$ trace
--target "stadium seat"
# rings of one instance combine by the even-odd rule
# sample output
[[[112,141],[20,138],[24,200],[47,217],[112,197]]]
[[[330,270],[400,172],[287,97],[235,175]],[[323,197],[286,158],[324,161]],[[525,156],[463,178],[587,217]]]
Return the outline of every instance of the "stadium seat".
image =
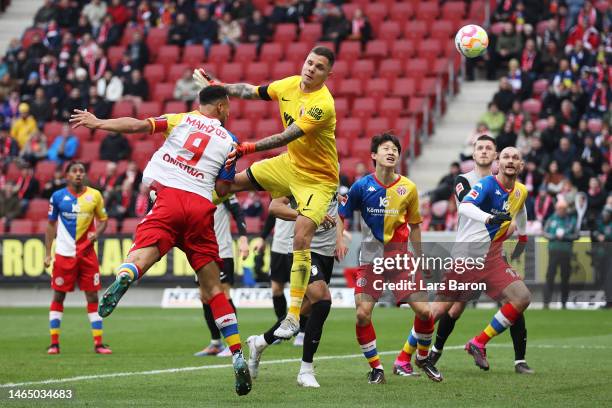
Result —
[[[588,129],[592,134],[597,135],[601,132],[603,127],[603,123],[601,119],[593,118],[592,118],[588,120],[587,125]]]
[[[33,198],[29,203],[28,208],[25,215],[25,218],[34,221],[42,219],[46,219],[49,209],[49,201],[45,199],[39,198]]]
[[[414,7],[412,3],[406,2],[393,2],[390,8],[389,18],[393,21],[395,21],[402,24],[409,20],[413,16],[414,12]]]
[[[287,44],[291,43],[295,40],[296,36],[297,28],[296,24],[290,23],[280,23],[282,24],[277,24],[275,30],[273,40],[274,43]]]
[[[134,107],[132,101],[116,101],[113,106],[111,116],[115,118],[120,117],[132,117],[134,114]]]
[[[13,161],[14,162],[10,162],[7,168],[6,173],[6,177],[9,181],[10,180],[16,181],[19,177],[21,172],[19,168],[15,162]]]
[[[178,80],[182,77],[185,70],[191,70],[190,66],[186,64],[181,63],[179,64],[173,64],[169,66],[168,71],[167,78],[167,82],[175,84]]]
[[[140,169],[143,169],[146,165],[155,151],[156,149],[155,142],[146,140],[148,141],[138,141],[133,144],[132,154],[131,158],[137,163]]]
[[[393,120],[397,118],[402,114],[403,108],[403,104],[401,98],[383,98],[379,105],[379,115],[386,118]]]
[[[125,52],[126,48],[125,46],[110,46],[107,52],[107,57],[108,61],[111,66],[111,67],[116,68],[117,64],[121,61]]]
[[[71,133],[75,135],[81,142],[90,140],[91,138],[91,129],[89,129],[85,127],[80,127],[76,128],[71,128]]]
[[[440,11],[439,6],[437,1],[428,1],[430,2],[423,1],[425,2],[420,2],[416,5],[415,14],[415,18],[420,21],[426,22],[428,24],[434,21],[438,16]]]
[[[391,123],[387,117],[380,117],[378,118],[371,118],[367,121],[366,126],[366,140],[370,138],[375,135],[391,130],[390,122]]]
[[[279,61],[281,62],[271,64],[272,68],[271,77],[277,79],[284,78],[288,76],[294,75],[298,72],[295,68],[295,63],[288,61]],[[271,59],[270,61],[276,61]],[[335,65],[334,67],[334,73],[335,71]],[[263,58],[260,59],[263,60]]]
[[[146,43],[150,52],[151,60],[155,59],[156,55],[155,51],[159,49],[163,46],[167,44],[168,27],[152,27],[148,29],[146,40]]]
[[[352,63],[360,57],[361,53],[361,44],[358,42],[352,42],[344,41],[341,45],[338,57],[341,60],[347,61],[348,63]]]
[[[370,97],[363,98],[356,98],[353,105],[351,116],[354,117],[364,119],[369,118],[376,115],[377,111],[377,107],[375,99]]]
[[[493,24],[492,24],[490,28],[489,29],[489,34],[493,34],[495,36],[499,36],[503,31],[505,24],[505,22],[497,22]]]
[[[242,64],[238,63],[226,63],[219,67],[219,72],[220,72],[219,76],[222,81],[228,83],[236,83],[241,81],[243,77],[243,68]]]
[[[370,136],[368,133],[366,138],[356,139],[352,140],[350,144],[350,153],[351,157],[360,158],[367,158],[370,153],[371,143]]]
[[[121,232],[124,234],[132,234],[135,232],[137,225],[142,221],[138,218],[127,218],[123,220],[122,225]]]
[[[282,60],[283,54],[283,49],[281,44],[273,43],[265,43],[262,47],[260,53],[259,59],[261,62],[265,62],[273,66],[279,64],[287,62]]]
[[[342,79],[340,83],[335,92],[340,96],[359,96],[362,94],[363,84],[361,80],[355,79]]]
[[[262,62],[252,62],[247,64],[245,69],[244,74],[245,81],[249,83],[258,85],[263,84],[269,79],[269,67],[268,63]]]
[[[354,179],[356,172],[356,168],[359,163],[364,163],[364,158],[351,157],[340,160],[340,172],[348,177],[352,180]]]
[[[349,147],[350,143],[350,140],[345,138],[336,138],[336,147],[338,155],[340,158],[349,157],[350,155]]]
[[[28,219],[13,219],[10,224],[10,233],[15,234],[28,235],[33,233],[34,227],[32,220]]]
[[[425,37],[429,31],[427,27],[427,23],[425,21],[417,20],[412,20],[407,23],[404,27],[403,35],[406,39],[419,41]]]
[[[447,41],[454,36],[456,28],[451,21],[447,20],[437,20],[439,21],[434,21],[431,27],[431,33],[430,37],[436,39]]]
[[[538,116],[542,108],[542,104],[539,100],[532,98],[525,100],[522,104],[522,108],[525,112],[530,114],[536,117]]]
[[[227,128],[237,137],[239,141],[249,140],[254,137],[254,127],[252,122],[248,119],[231,119],[231,120]]]
[[[391,58],[396,59],[403,61],[415,55],[416,46],[414,41],[403,39],[405,40],[400,40],[394,41],[391,47]]]
[[[381,102],[379,101],[388,94],[390,89],[389,84],[389,80],[386,78],[374,78],[366,82],[365,89],[365,94],[373,98],[377,101],[377,104]]]
[[[304,42],[293,42],[286,45],[285,50],[285,60],[290,61],[297,63],[297,62],[302,63],[306,54],[310,51],[310,45]]]
[[[259,233],[261,230],[262,225],[262,221],[260,217],[245,217],[246,226],[247,232],[254,234]]]
[[[268,114],[268,103],[265,101],[248,101],[245,106],[244,111],[243,117],[249,119],[254,123],[261,119],[267,118]]]
[[[34,27],[29,27],[31,28],[26,29],[22,36],[21,42],[23,49],[28,49],[33,41],[34,37],[34,36],[38,35],[42,39],[46,38],[45,37],[45,32],[43,29]]]
[[[349,63],[346,61],[336,61],[333,67],[333,74],[332,78],[334,77],[342,79],[347,78],[349,77],[350,69]]]
[[[100,142],[95,141],[93,142],[85,142],[80,144],[79,152],[78,157],[82,162],[88,162],[99,159],[99,150]]]
[[[381,62],[379,70],[379,77],[387,79],[388,82],[391,83],[398,77],[403,75],[402,61],[398,59],[386,59]]]
[[[165,66],[161,64],[149,64],[144,67],[143,75],[149,84],[154,84],[164,82],[166,75]]]
[[[352,64],[351,69],[351,76],[360,80],[366,82],[371,79],[374,75],[375,68],[373,60],[363,59],[365,60],[359,60]]]
[[[370,40],[366,46],[365,55],[367,58],[371,58],[379,60],[387,57],[389,53],[387,43],[382,40]]]
[[[547,119],[543,118],[544,119],[538,119],[535,124],[536,124],[536,129],[541,132],[547,129],[548,124],[547,123]]]
[[[390,47],[393,43],[393,42],[399,38],[401,34],[401,27],[399,23],[395,21],[387,21],[381,24],[377,38],[378,39],[386,41]]]
[[[162,106],[161,102],[153,101],[148,102],[142,102],[137,108],[137,112],[136,117],[140,119],[145,119],[151,117],[156,117],[162,114]]]
[[[169,101],[164,105],[163,112],[166,113],[180,113],[184,112],[188,110],[185,102],[183,101]]]
[[[231,47],[226,44],[212,44],[207,60],[208,62],[212,62],[216,64],[223,63],[229,61],[231,57]]]
[[[47,226],[48,226],[48,218],[47,220],[45,216],[45,219],[40,219],[36,221],[34,221],[34,229],[33,233],[36,234],[45,234]],[[47,201],[47,205],[48,207],[48,203]],[[0,231],[2,231],[1,228]],[[107,230],[108,232],[108,227]]]
[[[244,43],[237,46],[233,58],[233,62],[238,63],[245,64],[250,63],[256,60],[257,48],[256,44],[248,43]]]
[[[533,96],[538,98],[548,89],[549,83],[548,79],[538,79],[533,83],[533,87],[532,90]]]
[[[107,161],[101,160],[94,160],[89,163],[88,173],[88,177],[91,182],[96,183],[100,177],[105,173],[106,169]]]
[[[301,31],[299,37],[299,41],[307,43],[313,44],[321,38],[322,32],[322,25],[319,23],[306,23],[301,27]]]
[[[363,121],[357,118],[351,117],[338,122],[336,129],[336,134],[338,138],[344,138],[342,139],[352,140],[361,137],[363,130]]]
[[[359,4],[353,3],[345,3],[341,5],[344,14],[349,21],[351,20],[354,14],[356,9],[361,8]]]
[[[255,127],[255,138],[259,139],[278,133],[282,132],[283,126],[281,122],[276,118],[272,119],[263,119],[258,121]]]
[[[420,41],[417,46],[417,54],[418,58],[425,58],[428,62],[428,65],[433,66],[433,63],[438,56],[442,54],[442,48],[439,39],[431,38]]]
[[[50,145],[53,141],[62,131],[62,122],[54,121],[50,121],[52,122],[47,122],[44,126],[43,130],[43,134],[47,137],[47,144]]]
[[[205,67],[204,60],[204,49],[202,45],[186,45],[183,50],[182,63],[187,64],[190,66],[200,66]]]
[[[117,234],[118,230],[117,220],[113,218],[108,218],[107,223],[107,228],[106,226],[105,234]]]
[[[178,46],[174,45],[162,45],[158,50],[156,58],[153,60],[159,63],[168,66],[175,63],[180,60],[180,50]]]
[[[143,31],[142,27],[138,26],[132,26],[128,25],[124,28],[122,37],[119,45],[126,46],[132,41],[133,35],[134,33],[138,31],[138,32],[143,33]]]
[[[157,101],[162,102],[173,99],[173,93],[175,84],[169,83],[158,83],[153,85],[153,90],[152,99]],[[122,103],[118,102],[116,103]]]
[[[381,2],[365,2],[364,14],[367,15],[371,22],[376,21],[382,21],[387,17],[388,11],[387,5]]]
[[[428,69],[428,64],[426,59],[420,58],[414,58],[406,61],[405,69],[405,73],[407,77],[413,78],[419,80],[427,75]]]
[[[464,17],[466,9],[466,4],[462,1],[450,1],[443,4],[442,9],[442,17],[445,19],[454,19],[455,17],[462,18]]]
[[[44,184],[52,179],[55,171],[58,166],[56,162],[48,160],[40,161],[36,164],[36,174],[41,187],[45,185]]]
[[[409,97],[414,95],[416,91],[416,86],[414,78],[410,77],[411,78],[399,78],[395,81],[394,85],[391,90],[392,96],[401,97]]]
[[[349,103],[347,98],[343,98],[339,97],[340,98],[335,98],[334,103],[335,101],[335,107],[336,115],[337,119],[342,119],[348,116],[350,110],[349,107]]]

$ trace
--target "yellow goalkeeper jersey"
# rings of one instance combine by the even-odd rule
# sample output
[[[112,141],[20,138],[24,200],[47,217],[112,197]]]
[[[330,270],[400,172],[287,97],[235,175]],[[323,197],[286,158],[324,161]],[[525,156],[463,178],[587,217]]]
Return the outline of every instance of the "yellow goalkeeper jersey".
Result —
[[[338,159],[335,140],[336,117],[334,100],[329,90],[325,85],[315,92],[305,93],[300,88],[301,76],[292,76],[273,82],[266,86],[258,86],[258,93],[263,100],[277,100],[279,104],[279,110],[282,122],[285,128],[294,123],[303,131],[305,135],[289,143],[287,147],[290,160],[297,170],[323,182],[338,183]]]

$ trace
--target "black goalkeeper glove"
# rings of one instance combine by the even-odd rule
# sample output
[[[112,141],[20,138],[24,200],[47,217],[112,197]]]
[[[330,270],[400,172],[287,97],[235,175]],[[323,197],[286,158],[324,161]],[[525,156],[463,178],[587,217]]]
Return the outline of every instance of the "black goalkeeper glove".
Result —
[[[496,225],[500,225],[505,222],[508,221],[512,221],[512,218],[508,212],[504,213],[497,214],[488,220],[487,224]]]

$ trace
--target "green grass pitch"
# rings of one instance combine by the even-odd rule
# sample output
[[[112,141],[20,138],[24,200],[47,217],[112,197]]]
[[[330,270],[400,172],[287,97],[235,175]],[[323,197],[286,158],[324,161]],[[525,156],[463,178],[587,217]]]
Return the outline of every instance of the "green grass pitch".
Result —
[[[387,375],[387,385],[369,386],[366,381],[367,363],[360,352],[354,333],[354,311],[333,309],[325,327],[315,364],[320,389],[302,389],[295,384],[301,350],[287,342],[266,349],[259,377],[254,383],[252,392],[246,397],[235,396],[229,358],[198,358],[191,355],[207,344],[209,337],[199,310],[165,310],[153,308],[119,308],[104,323],[104,341],[110,344],[114,352],[111,356],[94,355],[88,321],[84,307],[66,309],[62,325],[60,356],[47,356],[45,350],[48,343],[48,310],[41,308],[0,308],[0,407],[34,406],[129,407],[251,406],[256,407],[291,406],[443,407],[610,406],[612,399],[612,317],[607,311],[528,311],[526,318],[529,336],[527,360],[537,373],[532,376],[519,376],[513,372],[513,352],[509,335],[505,333],[490,342],[489,357],[492,368],[489,372],[480,371],[460,346],[488,323],[494,311],[468,309],[458,324],[447,345],[453,346],[446,351],[438,366],[444,376],[443,383],[433,383],[425,377],[402,378],[391,375],[393,361],[407,334],[414,315],[407,309],[376,308],[374,315],[378,346]],[[23,401],[9,400],[7,383],[34,382],[11,389],[73,389],[75,396],[71,401]],[[240,329],[243,341],[250,335],[263,332],[274,321],[272,310],[255,310],[239,310]],[[59,383],[36,383],[51,379],[64,379],[73,377],[88,377]],[[143,374],[154,369],[161,372]],[[188,367],[193,369],[171,371]]]

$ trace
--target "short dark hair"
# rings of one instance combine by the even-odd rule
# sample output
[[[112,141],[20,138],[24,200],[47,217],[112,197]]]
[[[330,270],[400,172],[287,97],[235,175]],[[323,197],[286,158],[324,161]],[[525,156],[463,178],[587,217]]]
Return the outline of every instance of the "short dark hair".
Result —
[[[482,135],[477,138],[474,144],[475,144],[480,141],[488,141],[492,143],[496,148],[497,146],[495,139],[492,136],[488,135],[484,134],[486,135]]]
[[[199,93],[199,101],[201,105],[213,104],[220,101],[220,100],[228,98],[228,93],[224,86],[216,85],[211,85],[202,89]]]
[[[322,56],[327,58],[329,62],[330,68],[334,66],[335,60],[335,53],[330,49],[324,46],[315,46],[311,51],[311,53],[313,53],[317,55]]]
[[[371,153],[377,153],[378,147],[382,144],[386,142],[391,141],[397,148],[399,153],[401,154],[401,145],[399,140],[396,136],[389,132],[385,132],[381,134],[372,137],[371,146]],[[373,160],[374,167],[376,162]]]
[[[76,166],[77,165],[83,166],[83,167],[86,171],[86,167],[83,161],[73,160],[68,163],[65,168],[65,173],[69,173],[72,167]]]

